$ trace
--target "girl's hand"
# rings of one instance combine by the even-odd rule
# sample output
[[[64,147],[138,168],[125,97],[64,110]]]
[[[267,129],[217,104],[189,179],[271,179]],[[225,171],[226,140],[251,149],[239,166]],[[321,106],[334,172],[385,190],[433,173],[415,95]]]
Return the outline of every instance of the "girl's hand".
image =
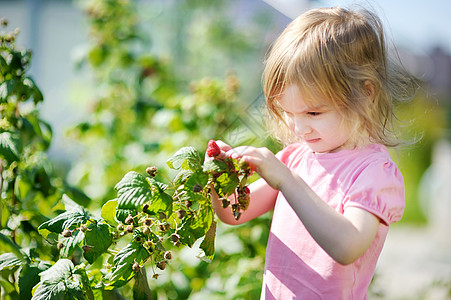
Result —
[[[247,162],[251,167],[251,169],[255,170],[273,189],[280,190],[286,176],[290,176],[291,172],[286,165],[281,162],[268,148],[257,148],[249,146],[242,146],[231,149],[225,154],[229,157]]]

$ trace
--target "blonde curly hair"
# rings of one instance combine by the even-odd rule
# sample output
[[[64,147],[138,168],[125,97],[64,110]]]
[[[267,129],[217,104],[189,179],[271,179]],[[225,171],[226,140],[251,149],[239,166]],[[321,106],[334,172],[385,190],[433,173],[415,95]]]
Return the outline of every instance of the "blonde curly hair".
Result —
[[[409,98],[413,93],[412,79],[397,64],[389,63],[382,23],[375,13],[363,8],[353,10],[337,7],[321,8],[309,10],[292,21],[278,38],[268,53],[262,78],[262,83],[267,105],[267,112],[269,127],[274,137],[286,145],[298,139],[288,128],[278,102],[279,97],[287,86],[295,83],[301,92],[314,102],[316,98],[326,99],[341,113],[345,120],[359,133],[364,133],[369,141],[392,147],[399,145],[402,141],[397,135],[397,128],[393,105],[394,100]]]

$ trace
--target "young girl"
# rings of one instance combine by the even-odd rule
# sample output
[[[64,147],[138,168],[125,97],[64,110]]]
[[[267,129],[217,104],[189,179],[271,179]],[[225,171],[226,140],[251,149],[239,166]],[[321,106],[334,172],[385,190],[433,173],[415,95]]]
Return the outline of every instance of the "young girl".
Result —
[[[249,208],[243,212],[239,222],[235,220],[229,208],[224,209],[213,191],[212,202],[217,216],[227,224],[241,224],[274,209],[273,218],[267,248],[262,299],[365,299],[370,282],[390,224],[400,220],[404,209],[404,187],[402,175],[392,160],[385,146],[395,146],[399,143],[393,133],[394,118],[392,101],[406,82],[392,74],[387,58],[381,21],[374,14],[364,9],[353,11],[337,7],[310,10],[297,18],[288,26],[274,44],[267,59],[263,76],[263,82],[269,117],[276,136],[286,147],[276,155],[265,148],[243,147],[233,148],[220,141],[216,141],[222,150],[220,157],[230,157],[246,161],[257,171],[261,178],[250,186],[251,199]]]

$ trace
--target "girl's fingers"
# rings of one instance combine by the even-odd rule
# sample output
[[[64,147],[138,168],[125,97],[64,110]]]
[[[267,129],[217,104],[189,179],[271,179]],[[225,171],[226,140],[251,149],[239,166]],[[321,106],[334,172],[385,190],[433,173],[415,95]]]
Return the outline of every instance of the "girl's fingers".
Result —
[[[216,140],[216,143],[222,151],[226,152],[232,149],[232,147],[224,142],[220,140]]]
[[[249,146],[241,146],[231,149],[228,151],[226,153],[227,156],[236,159],[238,159],[246,155],[252,154],[251,153],[251,151],[256,148]]]

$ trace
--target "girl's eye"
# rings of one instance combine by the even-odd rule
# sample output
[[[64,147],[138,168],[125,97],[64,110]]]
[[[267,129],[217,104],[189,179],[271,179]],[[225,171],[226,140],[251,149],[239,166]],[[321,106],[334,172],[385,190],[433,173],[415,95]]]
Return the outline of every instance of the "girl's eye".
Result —
[[[318,116],[322,113],[318,112],[308,112],[307,114],[311,116]]]

